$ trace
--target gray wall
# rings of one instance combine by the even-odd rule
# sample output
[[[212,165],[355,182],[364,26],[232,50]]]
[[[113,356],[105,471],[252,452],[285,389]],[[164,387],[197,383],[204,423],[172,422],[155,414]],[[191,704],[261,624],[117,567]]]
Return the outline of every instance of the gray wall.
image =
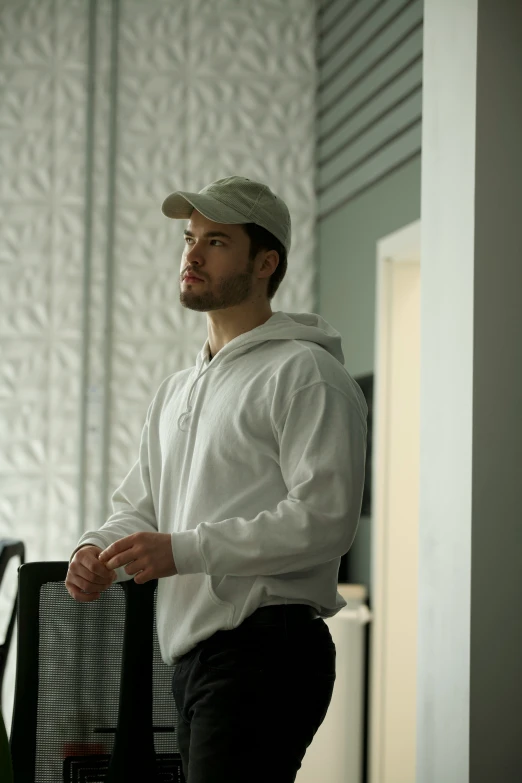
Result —
[[[500,0],[493,6],[485,0],[478,0],[475,213],[473,419],[473,532],[471,558],[470,775],[471,783],[487,783],[501,771],[502,783],[514,783],[522,777],[522,611],[522,484],[520,480],[522,469],[522,4],[513,0]]]
[[[380,238],[420,218],[420,169],[422,90],[422,29],[423,3],[392,0],[383,4],[374,1],[350,3],[345,0],[324,0],[318,14],[318,144],[317,148],[318,186],[317,253],[317,309],[342,335],[347,370],[354,376],[373,373],[376,281],[376,245]],[[349,581],[365,584],[370,591],[370,517],[361,517],[359,528],[348,557]]]
[[[522,613],[520,609],[522,592],[522,360],[522,145],[522,4],[516,0],[426,0],[422,173],[421,354],[419,557],[417,703],[417,780],[421,783],[520,783],[522,767]]]

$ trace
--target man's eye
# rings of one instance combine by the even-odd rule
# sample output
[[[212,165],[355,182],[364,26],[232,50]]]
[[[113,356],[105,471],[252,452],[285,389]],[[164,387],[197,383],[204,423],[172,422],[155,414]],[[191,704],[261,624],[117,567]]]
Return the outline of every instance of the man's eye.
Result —
[[[193,241],[193,237],[191,237],[185,236],[184,238],[186,243],[190,243],[189,244]],[[211,242],[217,242],[221,245],[223,245],[223,243],[219,240],[213,239],[215,240],[211,240]]]

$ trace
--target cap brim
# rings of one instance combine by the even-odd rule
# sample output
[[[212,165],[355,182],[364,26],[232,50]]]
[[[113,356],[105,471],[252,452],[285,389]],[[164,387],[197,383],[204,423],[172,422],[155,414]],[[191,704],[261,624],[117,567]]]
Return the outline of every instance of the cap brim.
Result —
[[[165,216],[175,219],[190,219],[193,209],[195,209],[208,219],[220,223],[225,223],[236,224],[249,222],[247,217],[238,212],[232,208],[218,201],[210,195],[195,193],[178,191],[167,196],[162,205],[162,211]]]

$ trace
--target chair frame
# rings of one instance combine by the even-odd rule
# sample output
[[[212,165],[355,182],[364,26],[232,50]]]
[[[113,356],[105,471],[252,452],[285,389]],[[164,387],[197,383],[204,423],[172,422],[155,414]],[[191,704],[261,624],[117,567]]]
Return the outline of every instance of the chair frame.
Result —
[[[158,780],[163,761],[175,764],[178,781],[184,781],[180,754],[155,754],[154,731],[173,731],[173,727],[153,727],[152,722],[153,694],[153,644],[154,594],[158,583],[156,579],[139,586],[132,580],[113,584],[109,589],[122,589],[125,594],[125,618],[118,716],[113,748],[105,783],[118,783],[122,780],[152,783]],[[27,562],[19,567],[18,611],[18,653],[15,686],[15,697],[10,741],[15,783],[28,783],[35,780],[38,694],[39,624],[33,620],[39,616],[40,589],[48,582],[64,582],[67,574],[69,562]]]
[[[0,587],[10,558],[18,556],[20,558],[22,566],[25,562],[25,545],[21,540],[4,538],[0,540]],[[0,709],[3,715],[2,702],[3,684],[6,666],[13,634],[17,609],[18,589],[4,641],[0,646]]]

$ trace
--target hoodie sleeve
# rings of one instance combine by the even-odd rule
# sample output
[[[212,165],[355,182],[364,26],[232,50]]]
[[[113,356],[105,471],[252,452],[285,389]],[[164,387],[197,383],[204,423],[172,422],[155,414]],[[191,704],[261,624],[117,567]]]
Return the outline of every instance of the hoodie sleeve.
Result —
[[[341,556],[350,549],[358,527],[364,486],[367,424],[359,402],[344,392],[320,380],[295,392],[275,426],[279,437],[280,469],[289,494],[272,510],[263,510],[252,519],[236,517],[213,523],[201,522],[194,530],[172,533],[173,553],[179,575],[202,572],[212,575],[252,576],[259,575],[274,575],[307,569]]]
[[[76,548],[71,555],[69,563],[74,556],[75,552],[85,544],[95,544],[103,549],[120,539],[139,531],[148,532],[158,532],[158,527],[152,495],[149,471],[149,454],[148,439],[150,415],[154,401],[150,404],[142,431],[138,458],[120,485],[113,494],[111,500],[114,511],[104,524],[97,530],[86,531],[81,537]],[[124,581],[134,578],[134,575],[128,576],[122,566],[116,569],[117,581]]]

